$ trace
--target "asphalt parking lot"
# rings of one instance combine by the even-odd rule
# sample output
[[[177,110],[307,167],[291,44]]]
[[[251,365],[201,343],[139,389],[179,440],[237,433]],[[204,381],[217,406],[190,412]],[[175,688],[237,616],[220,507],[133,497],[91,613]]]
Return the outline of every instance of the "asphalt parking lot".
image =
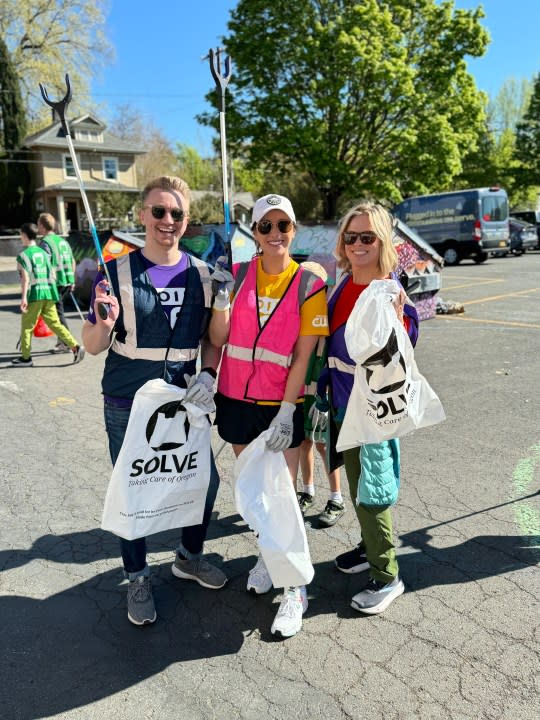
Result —
[[[116,538],[100,530],[102,503],[110,474],[99,387],[104,358],[88,356],[75,367],[68,356],[47,353],[55,338],[34,340],[34,369],[10,368],[19,329],[18,302],[14,287],[0,288],[0,400],[5,439],[0,447],[3,487],[0,523],[1,713],[4,720],[128,718],[342,719],[535,720],[540,716],[539,608],[540,588],[540,428],[538,402],[540,376],[540,251],[518,257],[494,258],[479,266],[469,261],[443,270],[442,299],[464,303],[464,314],[441,315],[422,323],[416,354],[418,366],[443,401],[448,420],[402,439],[402,492],[394,513],[395,532],[406,593],[378,617],[361,616],[348,605],[367,575],[346,576],[334,569],[333,558],[359,541],[358,526],[349,501],[345,516],[331,529],[318,528],[316,518],[328,498],[323,468],[317,460],[316,501],[305,521],[316,575],[309,589],[310,603],[300,635],[281,643],[268,632],[278,605],[278,592],[255,598],[245,592],[246,576],[257,555],[255,540],[235,509],[231,487],[233,455],[227,446],[217,459],[222,481],[205,551],[230,577],[227,586],[218,593],[172,577],[170,569],[177,532],[153,536],[149,542],[158,618],[154,626],[136,629],[128,622]],[[79,337],[80,319],[72,312],[69,323]]]

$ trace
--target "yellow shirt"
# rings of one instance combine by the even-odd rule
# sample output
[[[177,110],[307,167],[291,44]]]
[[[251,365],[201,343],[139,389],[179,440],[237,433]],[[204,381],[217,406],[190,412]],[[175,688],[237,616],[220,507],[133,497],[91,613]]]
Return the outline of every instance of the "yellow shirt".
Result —
[[[266,322],[287,289],[299,265],[292,259],[285,270],[277,275],[271,275],[263,272],[261,260],[259,257],[257,265],[257,288],[259,308],[259,318],[262,327]],[[329,336],[326,294],[323,289],[306,300],[300,308],[300,336],[312,335],[319,336]]]

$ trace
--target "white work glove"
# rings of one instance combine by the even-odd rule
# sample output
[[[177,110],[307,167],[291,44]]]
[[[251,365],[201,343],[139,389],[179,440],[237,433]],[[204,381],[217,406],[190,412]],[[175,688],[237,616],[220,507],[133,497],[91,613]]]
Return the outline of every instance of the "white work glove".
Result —
[[[295,404],[283,401],[278,412],[270,424],[269,428],[273,428],[273,433],[266,442],[268,449],[277,452],[283,451],[290,447],[293,439],[293,416],[296,408]]]
[[[184,401],[192,403],[207,413],[215,412],[214,393],[214,379],[212,375],[203,370],[196,376],[190,376],[186,374],[184,376],[187,388]]]
[[[228,269],[227,257],[221,256],[216,262],[214,271],[211,276],[213,293],[214,297],[213,308],[217,310],[224,311],[230,309],[230,295],[234,287],[234,277]]]
[[[318,407],[315,401],[311,406],[308,412],[308,416],[311,422],[312,426],[312,432],[318,432],[322,433],[326,430],[328,423],[328,411],[323,411]]]

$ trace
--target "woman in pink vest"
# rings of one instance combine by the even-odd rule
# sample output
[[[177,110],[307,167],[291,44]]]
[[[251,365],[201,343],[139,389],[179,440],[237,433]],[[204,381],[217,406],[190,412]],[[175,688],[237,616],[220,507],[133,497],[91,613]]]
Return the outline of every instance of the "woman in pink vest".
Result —
[[[324,282],[315,274],[295,262],[288,253],[297,228],[292,203],[285,197],[271,193],[257,200],[252,213],[252,229],[259,252],[251,261],[233,265],[234,287],[230,301],[228,296],[213,306],[221,321],[215,324],[211,342],[219,348],[226,343],[221,364],[216,397],[216,421],[220,437],[231,444],[236,456],[253,440],[270,427],[274,430],[267,444],[269,449],[278,452],[283,451],[292,479],[297,477],[301,444],[304,438],[303,413],[303,390],[308,361],[319,337],[328,335],[327,308]],[[272,634],[289,638],[301,629],[303,614],[307,608],[307,590],[303,587],[286,588],[271,630]],[[273,584],[260,555],[249,575],[246,589],[256,594],[269,592]]]

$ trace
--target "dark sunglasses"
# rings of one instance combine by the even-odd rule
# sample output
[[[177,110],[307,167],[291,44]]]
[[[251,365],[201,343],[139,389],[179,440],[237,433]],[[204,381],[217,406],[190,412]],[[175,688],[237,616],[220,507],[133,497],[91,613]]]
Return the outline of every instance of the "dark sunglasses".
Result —
[[[293,224],[291,220],[280,220],[275,223],[269,220],[261,220],[256,226],[259,233],[263,235],[268,235],[271,231],[275,224],[276,225],[280,233],[286,233],[290,231]]]
[[[358,233],[354,232],[345,232],[342,234],[344,245],[354,245],[359,239],[362,244],[367,245],[371,245],[376,241],[377,237],[375,233],[366,231]]]
[[[184,219],[185,215],[184,209],[176,208],[169,209],[161,205],[147,205],[144,207],[150,208],[153,218],[160,220],[164,218],[166,213],[169,212],[174,222],[180,222]]]

